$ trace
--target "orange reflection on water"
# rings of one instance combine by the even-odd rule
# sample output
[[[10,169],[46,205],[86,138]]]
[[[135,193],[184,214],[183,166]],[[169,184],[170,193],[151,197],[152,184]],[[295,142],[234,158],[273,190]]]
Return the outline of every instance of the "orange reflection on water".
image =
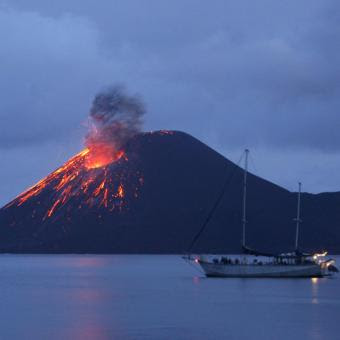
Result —
[[[69,257],[67,260],[67,265],[73,267],[92,267],[90,268],[97,267],[101,267],[107,264],[107,260],[103,257],[99,256],[85,256],[83,257],[77,256],[75,257],[70,259]]]
[[[90,288],[80,288],[76,290],[72,296],[72,298],[78,302],[84,303],[91,302],[98,302],[105,299],[106,295],[105,293],[101,292],[98,290]]]
[[[69,334],[65,334],[66,338],[64,339],[81,340],[105,340],[112,339],[112,338],[108,333],[105,327],[104,327],[99,324],[92,321],[91,323],[85,324],[80,324],[70,330]]]
[[[200,284],[200,277],[198,276],[194,276],[193,279],[193,283],[196,285]]]

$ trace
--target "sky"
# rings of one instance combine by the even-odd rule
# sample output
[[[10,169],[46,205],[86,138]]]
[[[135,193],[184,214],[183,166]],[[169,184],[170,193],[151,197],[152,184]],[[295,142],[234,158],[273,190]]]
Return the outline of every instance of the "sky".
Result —
[[[0,174],[1,178],[0,205],[4,204],[56,168],[83,147],[89,109],[95,94],[111,84],[122,84],[132,93],[138,93],[143,99],[147,108],[143,130],[173,129],[187,132],[210,146],[236,163],[245,147],[251,150],[250,171],[290,190],[296,190],[298,181],[302,181],[304,191],[316,193],[326,191],[340,191],[340,79],[340,2],[336,0],[280,0],[207,1],[195,0],[103,0],[99,1],[81,0],[0,0]]]

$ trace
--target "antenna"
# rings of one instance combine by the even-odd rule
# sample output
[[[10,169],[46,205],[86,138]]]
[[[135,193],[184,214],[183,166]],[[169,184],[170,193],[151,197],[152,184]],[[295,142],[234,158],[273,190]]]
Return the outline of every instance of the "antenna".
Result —
[[[299,250],[298,249],[299,234],[299,230],[300,224],[302,221],[300,218],[300,211],[301,193],[301,182],[299,182],[298,185],[299,188],[298,193],[297,210],[297,216],[294,220],[296,221],[296,229],[295,246],[295,251]]]
[[[247,180],[248,164],[248,160],[249,150],[247,149],[245,149],[245,158],[244,173],[243,192],[243,206],[242,225],[242,246],[245,247],[245,243],[246,237],[245,239],[246,225],[247,222],[246,217],[246,205],[247,185]]]

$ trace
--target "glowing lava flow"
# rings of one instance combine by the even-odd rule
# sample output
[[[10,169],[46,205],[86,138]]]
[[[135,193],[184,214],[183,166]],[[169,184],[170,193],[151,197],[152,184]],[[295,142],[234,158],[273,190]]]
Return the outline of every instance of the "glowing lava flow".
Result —
[[[92,150],[86,148],[68,161],[62,166],[20,195],[14,200],[8,204],[5,208],[13,205],[20,206],[29,202],[33,197],[37,197],[45,189],[50,193],[51,203],[44,215],[43,219],[50,218],[67,203],[71,203],[79,209],[85,206],[109,209],[111,211],[115,209],[121,210],[126,201],[126,190],[132,191],[129,196],[134,197],[138,196],[139,188],[143,182],[141,175],[138,171],[131,173],[125,171],[124,163],[129,161],[123,150],[114,153],[107,149],[92,154]],[[130,188],[126,188],[128,182]]]
[[[86,154],[85,165],[88,169],[99,168],[105,166],[109,164],[117,161],[121,158],[124,157],[127,161],[127,158],[123,150],[117,151],[113,148],[114,147],[104,145],[100,145],[100,147],[96,146],[95,148],[87,149],[90,151]]]

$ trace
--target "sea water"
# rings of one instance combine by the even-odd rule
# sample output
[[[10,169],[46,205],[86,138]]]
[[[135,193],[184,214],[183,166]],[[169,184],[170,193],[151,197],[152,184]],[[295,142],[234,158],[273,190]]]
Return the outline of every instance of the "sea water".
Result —
[[[223,279],[205,278],[201,272],[189,265],[178,256],[144,255],[0,255],[0,339],[192,339],[340,339],[340,276],[318,279]]]

